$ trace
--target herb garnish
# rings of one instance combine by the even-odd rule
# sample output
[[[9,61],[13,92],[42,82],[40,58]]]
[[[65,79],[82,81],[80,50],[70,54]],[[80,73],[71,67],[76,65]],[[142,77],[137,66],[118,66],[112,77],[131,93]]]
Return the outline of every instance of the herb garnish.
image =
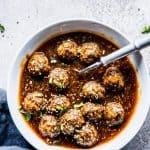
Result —
[[[64,130],[64,126],[62,124],[60,127],[61,132],[62,131]]]
[[[83,131],[80,129],[75,129],[75,132],[79,133]]]
[[[68,111],[68,109],[67,108],[63,108],[60,112],[60,114],[59,112],[60,116],[64,114],[64,113]]]
[[[39,113],[39,117],[40,119],[43,115],[43,112],[41,110]]]
[[[60,106],[56,106],[56,108],[58,111],[62,111],[64,109]]]
[[[76,104],[75,103],[74,108],[79,108],[83,106],[83,102],[78,103],[80,104]]]
[[[39,112],[39,118],[41,118],[44,114],[46,110],[46,108],[44,107],[42,107]]]
[[[5,28],[1,23],[0,25],[0,31],[2,34],[5,30]]]
[[[51,57],[50,63],[52,64],[56,64],[57,62],[56,58]]]
[[[29,121],[30,121],[31,117],[31,114],[28,112],[22,109],[19,109],[19,112],[25,115],[26,120]]]
[[[145,26],[142,31],[143,34],[148,33],[150,33],[150,26]]]
[[[68,109],[60,106],[56,106],[56,110],[58,111],[60,116],[64,114]]]
[[[54,140],[53,143],[54,144],[56,145],[61,143],[61,140],[59,138],[58,140]]]

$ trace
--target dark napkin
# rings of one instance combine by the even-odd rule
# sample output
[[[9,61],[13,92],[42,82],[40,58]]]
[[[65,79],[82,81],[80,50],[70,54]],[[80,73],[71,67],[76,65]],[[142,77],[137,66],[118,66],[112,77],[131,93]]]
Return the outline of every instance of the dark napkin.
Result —
[[[34,149],[22,136],[17,129],[12,120],[8,109],[7,102],[6,91],[1,89],[0,90],[0,150],[34,150]],[[122,149],[123,150],[150,150],[150,113],[149,113],[145,122],[143,126],[139,132],[131,142]],[[140,120],[140,115],[139,117],[139,122]]]

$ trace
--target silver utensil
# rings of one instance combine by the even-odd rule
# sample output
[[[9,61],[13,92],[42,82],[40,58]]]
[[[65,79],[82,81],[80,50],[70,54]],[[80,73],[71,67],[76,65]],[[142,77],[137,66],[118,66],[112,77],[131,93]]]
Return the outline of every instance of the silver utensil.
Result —
[[[101,65],[105,66],[110,63],[111,63],[128,55],[134,52],[141,50],[142,48],[146,48],[145,47],[150,45],[150,35],[149,35],[144,38],[139,39],[134,41],[134,42],[129,44],[126,46],[106,56],[101,57],[100,60],[87,67],[82,69],[77,72],[80,74],[82,74],[89,71],[94,69],[100,66]]]

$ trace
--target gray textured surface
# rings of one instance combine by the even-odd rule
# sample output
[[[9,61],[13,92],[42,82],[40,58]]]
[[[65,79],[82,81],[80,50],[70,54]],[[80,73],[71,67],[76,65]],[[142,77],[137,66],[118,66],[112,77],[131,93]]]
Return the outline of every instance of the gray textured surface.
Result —
[[[140,33],[141,28],[145,25],[150,23],[150,0],[23,0],[0,0],[0,23],[4,24],[6,28],[6,32],[4,34],[0,34],[0,69],[1,67],[0,76],[0,87],[5,89],[6,87],[7,78],[8,70],[11,64],[12,60],[14,56],[18,51],[21,45],[34,33],[41,28],[55,21],[72,18],[89,18],[96,19],[118,29],[128,36],[131,40],[138,36],[142,36]],[[135,149],[138,150],[150,150],[150,114],[149,114],[145,123],[140,131],[136,136],[123,150]],[[150,50],[146,49],[142,52],[150,71],[150,64],[149,66],[150,58]]]

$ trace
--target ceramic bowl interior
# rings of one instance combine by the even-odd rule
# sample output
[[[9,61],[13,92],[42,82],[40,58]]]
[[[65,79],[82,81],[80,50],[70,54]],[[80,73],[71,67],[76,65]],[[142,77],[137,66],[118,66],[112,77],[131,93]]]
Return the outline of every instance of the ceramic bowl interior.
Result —
[[[51,25],[43,29],[36,34],[29,40],[24,44],[15,58],[9,73],[7,89],[8,103],[11,115],[17,127],[26,140],[37,149],[42,149],[47,150],[49,149],[54,150],[58,149],[62,150],[67,148],[56,146],[49,146],[37,136],[27,124],[22,117],[18,110],[19,106],[18,104],[19,82],[21,67],[22,60],[24,59],[27,54],[31,54],[34,50],[46,40],[51,37],[56,35],[70,32],[75,31],[83,31],[93,32],[108,39],[120,47],[124,46],[129,43],[129,40],[119,32],[105,25],[95,21],[87,20],[72,20],[70,21],[65,21]],[[116,136],[111,140],[105,143],[97,145],[92,149],[114,150],[119,149],[125,145],[134,137],[141,127],[145,119],[149,109],[150,100],[149,102],[150,93],[149,91],[150,87],[149,76],[142,57],[139,52],[134,54],[129,57],[136,71],[139,84],[138,92],[139,94],[139,99],[134,113],[127,126]]]

